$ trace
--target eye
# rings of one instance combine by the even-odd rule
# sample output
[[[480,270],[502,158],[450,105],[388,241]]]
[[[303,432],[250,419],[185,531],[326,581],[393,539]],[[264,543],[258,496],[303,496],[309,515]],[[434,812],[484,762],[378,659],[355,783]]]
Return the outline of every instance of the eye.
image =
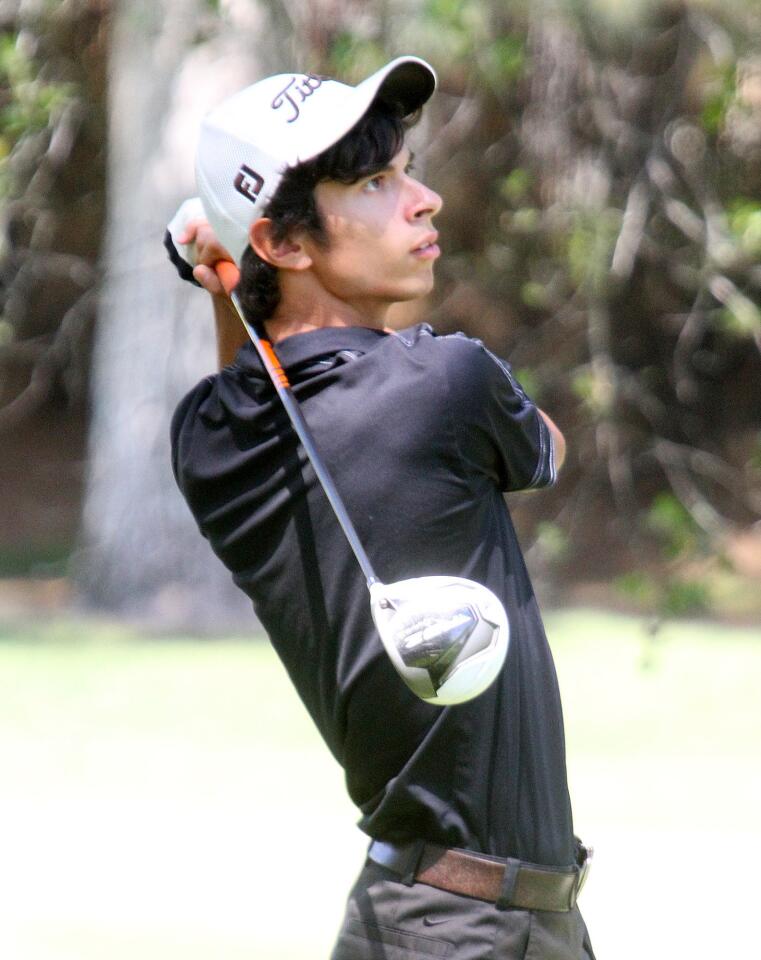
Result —
[[[405,167],[405,172],[408,176],[415,171],[416,167],[414,161],[410,160]]]
[[[367,192],[377,192],[382,186],[385,178],[383,174],[377,174],[363,184],[363,190]]]

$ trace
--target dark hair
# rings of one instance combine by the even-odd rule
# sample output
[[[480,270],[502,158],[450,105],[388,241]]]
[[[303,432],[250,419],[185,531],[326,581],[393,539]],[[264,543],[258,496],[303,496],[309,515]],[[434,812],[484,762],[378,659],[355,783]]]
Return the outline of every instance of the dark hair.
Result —
[[[359,122],[336,143],[318,156],[287,171],[263,214],[273,222],[273,239],[279,242],[295,229],[304,229],[319,243],[327,245],[328,239],[314,196],[314,188],[319,182],[330,180],[351,184],[384,169],[402,147],[406,131],[417,121],[417,115],[405,118],[399,105],[377,101]],[[259,323],[272,316],[281,298],[277,268],[261,259],[249,244],[241,260],[241,275],[237,290],[246,318],[252,323]]]

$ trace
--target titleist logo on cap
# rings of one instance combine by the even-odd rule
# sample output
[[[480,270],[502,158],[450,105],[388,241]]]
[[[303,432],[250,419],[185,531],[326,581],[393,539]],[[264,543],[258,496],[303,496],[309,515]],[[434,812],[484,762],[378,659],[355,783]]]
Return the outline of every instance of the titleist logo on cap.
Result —
[[[287,85],[276,95],[271,104],[272,110],[278,110],[286,105],[289,113],[286,122],[291,123],[298,119],[300,115],[300,106],[323,84],[323,78],[311,74],[303,76],[293,76]]]

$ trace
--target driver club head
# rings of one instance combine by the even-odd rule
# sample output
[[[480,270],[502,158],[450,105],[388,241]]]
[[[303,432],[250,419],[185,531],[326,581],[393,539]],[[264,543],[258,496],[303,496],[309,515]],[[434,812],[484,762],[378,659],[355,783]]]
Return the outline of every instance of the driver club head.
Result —
[[[413,692],[427,702],[443,706],[467,702],[482,693],[493,682],[503,665],[509,645],[509,624],[504,606],[494,593],[482,585],[467,579],[442,576],[432,576],[410,579],[387,585],[375,582],[370,589],[372,615],[384,647],[398,673]]]

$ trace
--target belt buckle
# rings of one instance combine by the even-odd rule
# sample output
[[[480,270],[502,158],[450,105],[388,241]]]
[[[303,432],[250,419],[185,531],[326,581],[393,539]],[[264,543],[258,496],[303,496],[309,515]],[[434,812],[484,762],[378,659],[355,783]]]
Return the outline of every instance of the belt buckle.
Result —
[[[595,849],[591,846],[586,846],[579,842],[577,859],[578,865],[578,873],[574,900],[579,896],[588,876]]]

